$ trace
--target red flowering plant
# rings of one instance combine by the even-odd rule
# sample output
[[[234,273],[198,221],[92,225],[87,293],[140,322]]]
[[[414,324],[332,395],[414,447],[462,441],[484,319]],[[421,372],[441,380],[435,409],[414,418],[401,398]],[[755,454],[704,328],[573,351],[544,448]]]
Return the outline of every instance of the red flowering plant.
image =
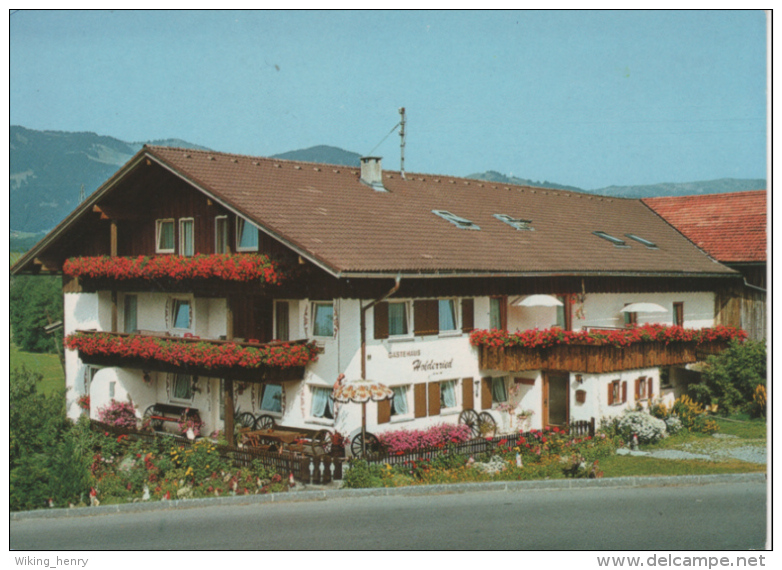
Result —
[[[116,356],[157,361],[178,366],[194,366],[210,369],[230,368],[234,367],[247,368],[257,368],[268,367],[287,368],[304,366],[317,359],[318,349],[315,342],[301,343],[286,343],[251,346],[242,346],[231,343],[189,342],[175,339],[135,335],[121,336],[110,333],[75,332],[66,337],[64,344],[67,349],[77,350],[84,355]]]
[[[82,410],[89,411],[90,407],[90,398],[89,394],[82,394],[77,400],[77,404]]]
[[[152,280],[162,278],[171,278],[177,280],[215,278],[230,281],[248,282],[259,280],[272,285],[278,285],[284,277],[278,264],[265,255],[253,254],[217,254],[211,255],[199,254],[194,256],[166,255],[162,256],[112,257],[105,256],[69,258],[63,265],[63,273],[73,277],[123,279],[141,279]]]
[[[568,331],[557,328],[528,330],[511,332],[505,330],[476,330],[469,336],[472,346],[497,348],[505,347],[545,348],[562,344],[597,345],[611,345],[622,347],[641,342],[662,342],[666,344],[674,342],[694,342],[698,344],[716,341],[728,341],[735,338],[743,342],[747,337],[747,333],[740,329],[719,325],[711,328],[687,329],[680,326],[671,326],[659,324],[646,324],[625,329],[609,330]]]

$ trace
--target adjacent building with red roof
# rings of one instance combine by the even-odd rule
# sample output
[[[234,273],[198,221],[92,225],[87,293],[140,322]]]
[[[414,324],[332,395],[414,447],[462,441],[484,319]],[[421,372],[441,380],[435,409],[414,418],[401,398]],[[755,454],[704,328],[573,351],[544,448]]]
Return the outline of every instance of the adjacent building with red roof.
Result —
[[[744,328],[752,338],[765,338],[766,320],[765,294],[767,269],[767,192],[763,190],[703,195],[645,198],[643,202],[714,259],[742,273],[745,280],[745,287],[733,288],[730,296],[718,298],[720,322]]]

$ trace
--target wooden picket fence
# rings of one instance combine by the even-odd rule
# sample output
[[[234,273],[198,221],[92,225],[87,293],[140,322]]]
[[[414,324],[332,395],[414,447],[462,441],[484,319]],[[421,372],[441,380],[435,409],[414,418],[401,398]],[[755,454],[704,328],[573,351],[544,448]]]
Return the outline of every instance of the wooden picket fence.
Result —
[[[250,447],[237,447],[213,444],[221,458],[228,460],[235,468],[250,467],[255,459],[267,469],[272,469],[281,475],[286,477],[292,473],[295,480],[310,484],[323,484],[342,479],[344,458],[328,456],[306,456],[300,453],[280,452],[272,452]],[[171,444],[187,448],[191,448],[194,442],[180,435],[140,431],[132,429],[109,425],[95,420],[91,420],[92,429],[99,432],[108,433],[118,436],[124,435],[131,439],[139,439],[151,442],[160,437],[166,438]]]
[[[298,453],[282,452],[274,452],[251,447],[237,447],[215,444],[215,447],[222,458],[229,460],[237,468],[250,467],[255,460],[265,467],[271,469],[284,476],[292,473],[295,480],[310,484],[323,484],[342,479],[349,466],[346,458],[329,456],[306,456]],[[442,454],[477,455],[489,452],[501,443],[505,446],[512,447],[518,444],[520,438],[528,439],[532,436],[531,431],[487,438],[477,438],[462,443],[439,447],[429,447],[399,455],[383,454],[368,458],[368,464],[379,464],[400,465],[411,461],[430,460]],[[110,425],[91,419],[92,430],[117,435],[125,435],[133,439],[142,439],[150,442],[159,437],[170,438],[171,443],[188,448],[194,444],[184,436],[140,431]],[[571,423],[568,427],[569,435],[582,437],[595,435],[595,418]]]
[[[403,454],[395,455],[379,455],[368,460],[369,464],[384,464],[397,465],[412,461],[419,461],[423,459],[432,459],[441,454],[468,455],[478,455],[490,451],[500,444],[511,448],[517,445],[521,438],[529,439],[533,437],[531,431],[512,434],[496,436],[492,438],[477,438],[461,443],[440,447],[429,447]],[[568,427],[568,435],[580,437],[590,436],[594,437],[596,426],[595,417],[588,420],[582,420],[571,423]]]

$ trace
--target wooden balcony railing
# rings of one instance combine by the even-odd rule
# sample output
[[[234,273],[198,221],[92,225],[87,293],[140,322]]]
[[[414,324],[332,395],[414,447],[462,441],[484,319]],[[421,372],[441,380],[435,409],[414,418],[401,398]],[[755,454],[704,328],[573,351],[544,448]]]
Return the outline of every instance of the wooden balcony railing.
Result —
[[[513,371],[546,370],[591,373],[604,373],[628,370],[693,363],[704,359],[708,354],[716,354],[726,349],[729,341],[667,343],[656,341],[635,343],[624,347],[609,345],[564,344],[544,348],[540,347],[529,348],[517,346],[503,347],[479,346],[480,369],[490,370]]]
[[[78,331],[65,338],[65,347],[78,351],[80,359],[87,364],[189,374],[205,377],[230,378],[235,380],[253,382],[303,380],[305,365],[317,359],[318,349],[314,342],[305,340],[281,341],[266,343],[239,342],[191,337],[172,337],[150,331],[140,334],[115,333],[92,331]]]

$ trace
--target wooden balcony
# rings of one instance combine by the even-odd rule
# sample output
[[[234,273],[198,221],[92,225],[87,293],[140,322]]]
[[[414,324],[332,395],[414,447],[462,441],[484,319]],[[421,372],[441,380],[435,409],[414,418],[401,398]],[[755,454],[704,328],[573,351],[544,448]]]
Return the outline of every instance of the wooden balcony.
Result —
[[[482,346],[478,348],[481,369],[513,372],[535,370],[548,370],[587,373],[605,373],[662,366],[681,365],[702,361],[710,354],[716,354],[726,349],[729,341],[716,341],[700,343],[692,342],[671,342],[667,344],[663,342],[652,341],[634,343],[624,347],[612,345],[564,344],[543,348],[529,348],[516,346],[506,347],[492,347]]]
[[[262,343],[238,342],[192,337],[173,337],[149,331],[144,334],[111,333],[92,331],[78,331],[65,339],[66,348],[77,350],[80,358],[86,364],[164,372],[189,374],[202,377],[226,378],[247,382],[274,382],[303,380],[306,363],[317,359],[315,344],[307,340],[281,341]]]

